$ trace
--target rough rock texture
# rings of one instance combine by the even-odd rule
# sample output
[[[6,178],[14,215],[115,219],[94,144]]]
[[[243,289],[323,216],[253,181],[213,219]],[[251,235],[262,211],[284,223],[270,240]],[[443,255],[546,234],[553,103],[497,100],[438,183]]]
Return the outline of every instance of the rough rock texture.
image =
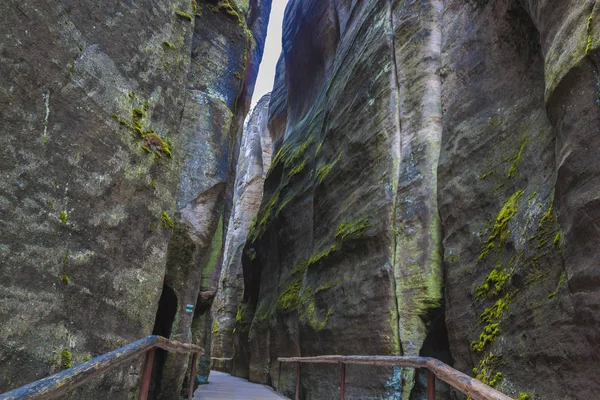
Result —
[[[558,2],[543,0],[291,1],[286,13],[282,53],[271,99],[269,128],[276,150],[266,181],[263,202],[243,256],[245,292],[235,332],[234,372],[253,381],[276,384],[278,356],[333,354],[416,354],[436,356],[515,397],[534,399],[592,399],[600,388],[594,372],[598,370],[599,318],[598,242],[599,132],[598,55],[600,10],[596,1]],[[358,398],[423,398],[423,376],[362,366],[348,369],[348,396]],[[325,366],[302,366],[302,399],[336,398],[338,369]],[[292,395],[295,371],[284,367],[280,391]],[[440,398],[452,397],[443,386]]]
[[[440,79],[436,72],[440,67],[441,1],[396,1],[344,2],[332,1],[291,1],[284,22],[284,51],[272,97],[270,131],[276,143],[276,153],[266,181],[264,198],[244,256],[245,295],[236,331],[236,350],[234,366],[236,373],[257,382],[276,383],[277,356],[332,354],[432,354],[440,350],[425,342],[433,326],[442,325],[442,279],[439,220],[437,210],[436,171],[441,133]],[[416,383],[412,371],[394,371],[378,367],[348,368],[348,395],[363,398],[400,397],[402,381],[406,399]],[[337,382],[338,368],[310,366],[303,369],[302,390],[306,398],[333,398],[338,395],[336,385],[323,385],[325,381]],[[281,391],[292,394],[294,370],[284,368]],[[419,378],[414,393],[422,390]],[[444,353],[444,343],[436,343]]]
[[[189,7],[189,1],[141,1],[136,3],[81,1],[74,5],[66,1],[34,1],[5,1],[1,3],[0,98],[1,120],[0,179],[0,361],[0,393],[121,346],[150,334],[162,285],[170,230],[161,223],[161,213],[172,214],[175,204],[182,140],[178,127],[185,100],[183,91],[187,76],[192,25],[175,12]],[[137,385],[140,362],[105,378],[103,394],[118,399]],[[102,398],[93,390],[83,397]],[[168,49],[164,42],[173,43],[176,48]]]
[[[191,65],[186,93],[187,97],[182,120],[181,132],[187,139],[182,161],[181,182],[177,203],[179,210],[170,246],[165,284],[176,293],[177,311],[173,318],[169,336],[175,340],[194,343],[206,348],[207,352],[199,361],[200,381],[206,381],[209,372],[212,319],[209,310],[217,291],[222,255],[224,238],[227,233],[226,222],[232,205],[228,192],[235,176],[235,167],[242,130],[242,124],[247,112],[262,53],[270,8],[270,2],[207,2],[197,4],[191,52]],[[189,359],[187,355],[167,354],[163,366],[157,364],[156,373],[160,382],[155,391],[158,399],[174,399],[185,378]],[[186,312],[187,304],[195,307],[195,313]]]
[[[447,318],[450,344],[457,368],[467,371],[474,367],[474,375],[511,395],[530,394],[532,399],[573,399],[594,398],[600,387],[595,376],[600,364],[595,352],[600,342],[597,311],[600,304],[598,272],[599,215],[598,200],[598,162],[599,128],[597,52],[598,36],[598,5],[593,1],[572,2],[530,1],[447,2],[444,14],[443,85],[444,128],[439,171],[439,201],[444,234],[444,262],[447,279]]]
[[[217,297],[213,306],[214,321],[212,341],[212,356],[218,358],[231,358],[233,354],[233,338],[232,333],[236,323],[236,316],[241,315],[240,303],[243,292],[243,274],[241,260],[248,233],[259,209],[263,195],[264,179],[272,158],[272,143],[267,126],[269,112],[270,94],[264,96],[259,100],[245,126],[240,149],[234,193],[234,206],[228,225],[228,232],[226,241]],[[220,368],[218,362],[215,368]],[[223,364],[220,369],[226,369]]]
[[[215,294],[222,237],[226,234],[222,222],[228,211],[228,193],[234,171],[241,126],[247,112],[262,51],[271,1],[219,1],[159,0],[131,2],[35,1],[5,1],[0,6],[1,110],[0,189],[0,363],[0,393],[111,350],[158,331],[177,340],[207,344],[206,335],[191,335],[192,315],[184,313],[186,304],[196,304],[198,298],[210,304]],[[73,398],[135,398],[143,358],[73,393]],[[178,398],[188,357],[174,358],[166,368],[158,364],[155,372],[170,380],[167,386],[155,375],[155,395],[161,398]],[[210,308],[196,307],[196,316]]]

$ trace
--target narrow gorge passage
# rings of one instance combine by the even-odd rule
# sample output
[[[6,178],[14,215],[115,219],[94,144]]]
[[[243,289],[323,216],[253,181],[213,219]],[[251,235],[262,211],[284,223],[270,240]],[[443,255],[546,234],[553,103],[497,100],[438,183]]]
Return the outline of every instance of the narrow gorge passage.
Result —
[[[455,400],[505,395],[518,400],[597,400],[600,339],[600,5],[594,0],[206,0],[4,0],[0,10],[0,393],[8,392],[51,375],[52,385],[63,399],[296,398],[306,400],[349,399]],[[432,358],[447,364],[468,388],[481,382],[486,396],[433,378]],[[332,363],[298,362],[305,357],[332,356],[379,356],[372,365],[350,358]],[[90,373],[82,382],[72,377],[83,368]],[[1,393],[0,399],[26,398]]]

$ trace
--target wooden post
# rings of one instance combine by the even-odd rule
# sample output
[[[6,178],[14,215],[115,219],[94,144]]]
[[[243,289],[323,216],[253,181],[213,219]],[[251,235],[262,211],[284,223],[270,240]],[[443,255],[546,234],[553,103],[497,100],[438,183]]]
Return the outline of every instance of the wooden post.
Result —
[[[198,353],[193,353],[191,371],[189,379],[189,383],[188,400],[192,400],[194,395],[194,384],[196,379],[197,363],[198,357]]]
[[[296,386],[295,399],[298,400],[300,399],[300,364],[298,361],[297,365],[296,378]]]
[[[152,372],[155,352],[154,347],[146,352],[146,356],[144,368],[142,377],[140,385],[140,389],[139,400],[147,400],[149,390],[149,386]]]
[[[282,362],[279,362],[278,371],[277,389],[277,391],[281,392],[280,385],[281,387],[280,381],[281,383],[281,376],[282,366]]]
[[[436,377],[434,373],[428,369],[427,372],[427,400],[435,400],[436,395],[435,390],[435,383]]]
[[[345,399],[345,373],[346,367],[345,363],[341,363],[341,369],[340,388],[340,399],[343,400]]]

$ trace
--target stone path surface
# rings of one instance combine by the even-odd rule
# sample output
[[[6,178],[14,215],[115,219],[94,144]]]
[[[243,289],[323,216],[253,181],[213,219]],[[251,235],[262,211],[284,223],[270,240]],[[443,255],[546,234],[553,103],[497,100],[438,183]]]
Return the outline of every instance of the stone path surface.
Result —
[[[247,380],[229,375],[225,373],[215,371],[211,371],[209,378],[209,384],[199,386],[194,395],[194,400],[279,400],[287,398],[280,395],[267,386],[248,382]]]

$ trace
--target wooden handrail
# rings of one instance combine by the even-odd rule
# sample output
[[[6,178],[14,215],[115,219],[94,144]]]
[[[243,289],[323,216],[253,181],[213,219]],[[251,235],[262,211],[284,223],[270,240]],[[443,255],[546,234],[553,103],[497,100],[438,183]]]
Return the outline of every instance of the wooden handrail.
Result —
[[[146,400],[154,355],[154,350],[158,348],[173,352],[186,354],[193,353],[192,375],[190,379],[190,386],[193,390],[193,378],[195,374],[197,357],[205,352],[200,346],[172,341],[160,336],[151,335],[120,348],[58,373],[31,383],[0,395],[0,400],[33,399],[40,400],[53,399],[58,397],[98,376],[128,362],[141,354],[146,353],[146,358],[140,391],[140,399]],[[191,393],[189,399],[193,398]]]
[[[428,370],[428,400],[435,400],[435,377],[447,383],[469,397],[474,400],[514,400],[495,389],[459,371],[436,359],[427,357],[393,356],[348,356],[333,355],[329,356],[301,357],[277,358],[280,363],[279,374],[281,376],[281,363],[297,363],[296,390],[296,399],[299,399],[300,363],[318,363],[341,364],[340,398],[344,400],[345,384],[345,364],[391,366],[397,366],[405,368],[423,368]]]

